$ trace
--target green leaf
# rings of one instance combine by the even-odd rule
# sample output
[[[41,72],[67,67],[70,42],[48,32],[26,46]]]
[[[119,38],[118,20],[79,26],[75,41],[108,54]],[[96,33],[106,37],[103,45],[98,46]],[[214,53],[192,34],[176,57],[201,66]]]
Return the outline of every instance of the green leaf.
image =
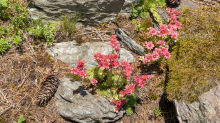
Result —
[[[126,114],[129,115],[133,114],[133,110],[130,106],[130,108],[126,109]]]
[[[4,7],[8,7],[9,3],[9,1],[7,0],[0,0],[0,7],[2,5]]]
[[[25,115],[21,115],[18,120],[18,123],[21,123],[26,120],[24,116]]]
[[[141,18],[145,19],[150,16],[148,12],[141,12],[140,15]]]
[[[145,0],[140,0],[139,3],[139,5],[143,6],[145,4]]]
[[[132,15],[135,17],[139,16],[138,15],[138,11],[135,9],[132,10]]]
[[[158,5],[163,6],[167,5],[166,4],[166,0],[158,0]]]
[[[18,44],[22,41],[21,37],[19,36],[15,36],[14,41],[13,39],[13,43]]]
[[[136,24],[137,23],[136,19],[132,19],[132,24]]]

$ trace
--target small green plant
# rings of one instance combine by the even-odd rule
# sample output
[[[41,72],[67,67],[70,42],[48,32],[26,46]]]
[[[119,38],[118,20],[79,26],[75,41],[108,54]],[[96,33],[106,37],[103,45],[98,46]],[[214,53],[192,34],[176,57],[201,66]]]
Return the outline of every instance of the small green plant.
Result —
[[[14,123],[21,123],[25,121],[26,120],[24,116],[25,115],[21,115],[18,120],[18,122],[15,121]]]
[[[150,94],[149,97],[149,99],[153,100],[157,100],[158,96],[157,98],[157,95],[153,94]]]
[[[0,54],[2,54],[4,53],[14,45],[20,44],[22,41],[22,29],[25,29],[28,21],[27,17],[28,15],[28,10],[24,7],[22,6],[20,2],[16,0],[12,1],[6,0],[1,0],[0,3],[0,18],[4,20],[10,20],[11,23],[8,24],[2,27],[0,27]]]
[[[149,18],[149,13],[152,13],[154,17],[154,18],[160,25],[163,24],[163,23],[160,17],[157,12],[156,7],[159,6],[164,6],[166,5],[166,1],[164,0],[139,0],[141,1],[137,4],[136,5],[132,4],[132,8],[131,11],[133,17],[135,17],[140,16],[141,18],[146,19],[148,16]]]
[[[162,114],[163,113],[169,113],[167,112],[163,112],[159,111],[156,107],[153,107],[153,110],[156,116],[156,118]]]
[[[31,26],[27,28],[28,31],[30,35],[32,35],[36,38],[41,38],[46,39],[44,40],[48,43],[53,42],[54,38],[54,35],[57,27],[56,23],[52,24],[48,22],[46,23],[48,24],[44,24],[42,20],[40,19],[41,17],[40,18],[41,14],[40,16],[39,14],[38,19],[34,20],[33,19],[30,25]]]
[[[165,85],[165,81],[161,81],[160,83],[155,86],[157,87],[164,87]]]
[[[139,31],[144,30],[141,25],[142,24],[138,24],[136,23],[140,23],[136,21],[138,20],[134,19],[132,20],[132,24],[135,24],[136,28],[136,31]]]
[[[81,13],[77,13],[77,12],[73,15],[69,14],[63,15],[63,17],[61,21],[60,22],[60,31],[64,31],[68,33],[68,35],[70,35],[76,31],[76,25],[78,21],[81,17]]]

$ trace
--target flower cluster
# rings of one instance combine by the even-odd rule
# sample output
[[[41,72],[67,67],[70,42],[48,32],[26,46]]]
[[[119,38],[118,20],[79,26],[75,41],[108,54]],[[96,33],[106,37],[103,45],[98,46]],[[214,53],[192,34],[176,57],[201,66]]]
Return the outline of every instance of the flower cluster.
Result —
[[[178,40],[179,33],[178,35],[177,31],[178,29],[182,29],[181,28],[182,23],[177,20],[177,16],[181,15],[182,14],[178,11],[173,9],[173,8],[169,8],[168,7],[167,12],[170,16],[169,21],[170,19],[169,25],[163,24],[159,26],[160,30],[161,31],[156,31],[156,29],[151,27],[149,29],[149,33],[153,36],[161,37],[163,38],[167,38],[167,36],[169,36],[175,40]],[[161,58],[169,59],[171,55],[170,54],[168,51],[168,46],[164,40],[158,40],[160,41],[155,41],[145,42],[145,45],[146,49],[151,53],[146,54],[142,60],[143,64],[150,63],[152,62],[150,61],[156,61],[160,59]]]
[[[131,74],[134,69],[133,68],[127,61],[123,60],[122,59],[121,64],[123,68],[123,71],[126,79],[129,79]]]
[[[83,60],[79,60],[77,63],[77,67],[75,67],[71,68],[71,73],[75,74],[76,76],[77,74],[83,78],[87,77],[86,71],[84,69],[84,65],[85,61]]]
[[[110,44],[116,52],[119,52],[120,48],[120,46],[115,42],[119,41],[117,40],[117,36],[116,35],[112,35],[110,42]]]
[[[146,81],[150,78],[150,75],[143,75],[141,76],[136,76],[134,79],[136,83],[137,83],[139,87],[144,88],[144,85]]]
[[[94,60],[98,62],[99,66],[98,64],[98,67],[110,69],[114,67],[119,67],[120,63],[116,60],[118,59],[119,55],[115,53],[106,55],[103,55],[99,52],[94,55]]]
[[[116,35],[114,35],[111,37],[110,44],[113,48],[113,52],[111,54],[105,55],[101,54],[101,52],[97,52],[94,56],[94,60],[98,63],[98,67],[101,68],[105,68],[103,69],[102,70],[103,74],[113,72],[112,69],[112,68],[119,67],[123,69],[122,74],[118,79],[120,78],[121,80],[120,81],[124,83],[127,83],[127,80],[125,79],[129,79],[131,77],[131,73],[132,73],[134,69],[133,68],[126,60],[122,60],[121,62],[118,61],[119,55],[117,54],[120,50],[120,48],[118,44],[117,45],[117,40]],[[143,88],[144,87],[144,83],[148,78],[149,80],[149,75],[142,75],[141,78],[142,82],[136,82],[136,84],[130,84],[126,86],[120,87],[115,94],[117,95],[112,96],[115,98],[110,97],[109,99],[110,103],[115,105],[115,112],[118,112],[125,103],[127,103],[127,99],[126,101],[127,96],[128,96],[135,92],[136,85]],[[84,71],[84,67],[85,61],[81,60],[80,59],[77,63],[77,67],[73,67],[70,72],[83,78],[87,77],[86,71]],[[105,80],[95,77],[97,76],[92,76],[95,78],[90,78],[90,82],[94,87],[102,85],[105,81]],[[152,44],[147,45],[149,46],[149,48],[153,46],[154,48],[154,44],[150,43]],[[158,42],[162,45],[164,43],[162,42]],[[111,81],[116,81],[112,79]],[[103,80],[99,82],[98,80]],[[118,84],[118,80],[117,82],[116,86]],[[112,86],[110,83],[109,86]],[[111,74],[112,75],[114,73],[111,73]],[[107,75],[109,75],[109,74],[105,74]]]
[[[135,85],[131,83],[129,86],[128,84],[122,92],[122,89],[119,93],[119,97],[124,97],[126,94],[128,96],[135,91]]]
[[[119,99],[115,100],[112,98],[109,99],[110,103],[115,105],[115,112],[118,113],[118,112],[125,103],[127,103],[126,99],[122,99],[122,100]]]

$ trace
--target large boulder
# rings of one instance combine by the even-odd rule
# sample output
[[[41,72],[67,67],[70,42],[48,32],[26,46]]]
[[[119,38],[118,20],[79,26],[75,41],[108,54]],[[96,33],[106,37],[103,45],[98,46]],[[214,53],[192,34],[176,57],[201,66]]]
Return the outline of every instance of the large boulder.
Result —
[[[85,62],[85,69],[88,69],[98,65],[97,62],[94,61],[93,55],[98,52],[100,52],[105,55],[112,53],[112,49],[111,45],[107,42],[89,42],[85,43],[80,46],[76,46],[77,43],[74,41],[70,41],[68,42],[56,43],[52,44],[52,46],[46,48],[46,50],[49,54],[67,64],[72,67],[74,67],[77,65],[77,61],[80,60],[84,60]],[[135,59],[131,53],[123,48],[122,47],[119,53],[119,60],[125,60],[129,62],[129,63],[134,62]]]
[[[173,101],[175,105],[177,114],[177,117],[180,123],[218,123],[220,120],[220,83],[218,86],[205,93],[200,96],[199,95],[199,100],[190,104],[184,103],[186,102],[181,102],[174,99],[174,101]]]
[[[62,13],[69,13],[69,14],[77,12],[81,12],[82,16],[81,22],[82,21],[83,21],[87,23],[95,24],[102,23],[114,22],[117,15],[119,13],[127,14],[130,13],[131,8],[131,4],[140,1],[138,0],[73,0],[28,0],[28,3],[30,3],[28,7],[30,12],[31,18],[36,19],[40,13],[43,20],[54,21],[58,21],[61,14]]]
[[[75,82],[69,80],[71,79],[67,78],[61,78],[61,83],[55,95],[58,99],[55,103],[57,107],[58,113],[63,117],[72,121],[76,121],[82,123],[94,123],[98,122],[102,123],[109,122],[113,122],[117,120],[122,117],[125,112],[124,110],[121,110],[117,113],[113,112],[115,108],[113,104],[112,106],[109,101],[104,98],[105,97],[99,96],[95,97],[88,92],[82,85],[80,82],[75,81]]]

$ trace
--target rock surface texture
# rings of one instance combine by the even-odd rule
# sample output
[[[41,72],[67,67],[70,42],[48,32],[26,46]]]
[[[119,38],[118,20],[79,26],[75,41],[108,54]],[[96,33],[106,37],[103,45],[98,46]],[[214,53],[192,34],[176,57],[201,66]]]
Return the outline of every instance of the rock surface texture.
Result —
[[[133,52],[138,54],[142,56],[145,55],[144,47],[143,47],[135,42],[134,40],[127,35],[126,35],[122,29],[118,28],[115,30],[115,32],[117,36],[117,38],[118,36],[120,40],[127,45],[129,49],[133,51]]]
[[[67,78],[61,78],[61,83],[57,91],[56,96],[58,99],[55,103],[57,107],[58,111],[59,114],[63,117],[72,121],[76,121],[82,123],[93,123],[98,122],[102,123],[109,122],[113,122],[117,120],[122,117],[125,112],[126,111],[122,110],[117,113],[114,112],[115,107],[109,103],[106,99],[101,96],[95,97],[90,94],[81,84],[81,83],[76,81],[74,82],[69,80],[71,79]]]
[[[52,46],[46,48],[46,50],[49,54],[67,64],[72,67],[76,67],[78,59],[79,60],[84,60],[85,62],[85,68],[88,69],[90,68],[98,65],[97,62],[94,61],[93,55],[98,52],[100,52],[105,55],[112,53],[112,48],[109,43],[110,42],[89,42],[85,43],[80,46],[76,46],[77,43],[74,41],[70,41],[68,42],[64,42],[60,43],[52,44]],[[129,63],[134,62],[135,59],[132,54],[128,51],[122,48],[121,49],[119,53],[119,60],[125,60],[129,62]]]
[[[30,3],[28,7],[32,18],[35,19],[37,18],[40,12],[43,20],[54,21],[58,20],[62,12],[65,13],[70,13],[81,12],[82,16],[82,21],[89,23],[106,23],[111,21],[115,21],[115,19],[118,13],[122,13],[126,14],[130,13],[131,8],[131,4],[136,2],[140,0],[28,0],[28,3]]]
[[[219,123],[220,121],[220,83],[218,86],[203,94],[199,97],[198,102],[194,102],[191,104],[187,104],[183,102],[178,102],[178,101],[174,99],[173,101],[175,105],[177,114],[177,117],[180,123]]]

